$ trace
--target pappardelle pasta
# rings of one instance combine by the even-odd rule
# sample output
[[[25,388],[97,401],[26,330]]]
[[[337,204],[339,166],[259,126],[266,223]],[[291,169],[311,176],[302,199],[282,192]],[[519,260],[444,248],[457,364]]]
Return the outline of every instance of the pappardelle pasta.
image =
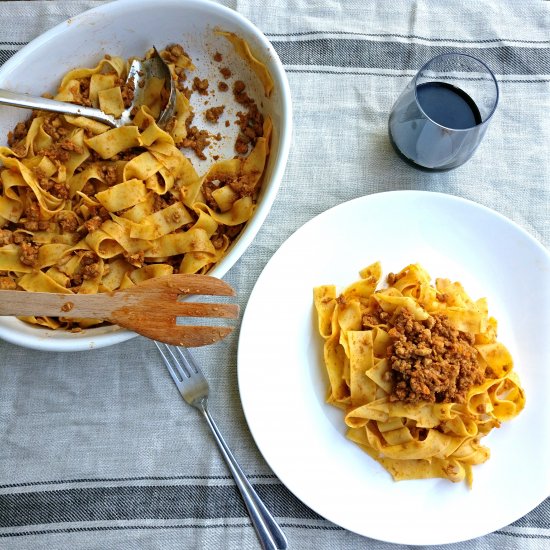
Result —
[[[206,273],[220,261],[253,213],[268,158],[272,124],[270,118],[262,116],[241,80],[233,83],[234,100],[242,106],[235,122],[240,128],[238,149],[232,158],[220,159],[212,154],[214,162],[201,176],[183,150],[192,149],[200,156],[209,139],[220,139],[191,125],[194,114],[189,98],[194,90],[206,95],[208,82],[195,78],[192,89],[186,85],[187,73],[194,70],[193,64],[181,45],[171,45],[160,52],[177,84],[175,115],[163,129],[155,123],[166,99],[163,79],[153,79],[146,85],[144,105],[134,109],[132,123],[115,129],[91,119],[40,112],[18,125],[8,137],[8,145],[0,148],[0,288],[72,294],[106,292],[128,287],[150,278],[176,273]],[[107,54],[94,68],[76,68],[64,76],[54,99],[95,107],[117,117],[130,105],[133,95],[132,83],[125,83],[130,61]],[[66,327],[76,330],[97,324],[99,320],[87,319],[74,320],[30,317],[23,320],[52,328]],[[255,74],[260,73],[266,96],[271,92],[272,84],[267,71],[233,35],[227,33],[226,38],[240,48],[238,54],[252,63]],[[230,86],[224,82],[218,89],[231,92]],[[217,118],[223,109],[213,108]]]
[[[472,485],[472,466],[486,461],[491,453],[479,441],[494,428],[519,414],[525,403],[524,391],[514,370],[512,358],[504,345],[497,341],[497,321],[489,316],[486,298],[472,301],[459,282],[452,283],[447,279],[437,279],[433,287],[429,274],[418,264],[409,265],[398,273],[388,275],[387,285],[379,288],[382,274],[381,264],[377,262],[362,270],[359,279],[338,295],[333,284],[314,288],[314,302],[318,318],[318,330],[324,341],[324,360],[329,382],[327,402],[344,410],[348,437],[382,465],[397,480],[432,478],[445,478],[454,482],[465,481]]]

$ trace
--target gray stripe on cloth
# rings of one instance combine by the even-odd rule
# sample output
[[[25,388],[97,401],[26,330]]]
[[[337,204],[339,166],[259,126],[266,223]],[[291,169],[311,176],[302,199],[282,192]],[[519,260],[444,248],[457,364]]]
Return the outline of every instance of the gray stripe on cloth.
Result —
[[[530,513],[524,516],[513,523],[515,527],[548,529],[550,522],[550,497],[549,497],[539,505],[540,506],[536,509],[538,513]]]
[[[550,540],[550,536],[542,534],[534,534],[522,533],[524,534],[501,531],[496,531],[493,533],[500,535],[509,536],[513,538],[528,539],[533,539]]]
[[[511,39],[502,38],[469,40],[465,39],[444,38],[421,36],[412,34],[380,33],[370,33],[343,31],[303,31],[305,32],[283,33],[269,33],[266,35],[270,40],[274,38],[286,38],[309,37],[325,35],[333,35],[350,37],[381,38],[396,38],[410,40],[419,40],[435,43],[486,44],[503,43],[533,44],[546,44],[550,45],[550,40],[528,40],[515,38]]]
[[[67,485],[87,483],[103,483],[134,482],[138,481],[145,482],[151,482],[168,481],[173,482],[195,480],[193,481],[204,480],[231,480],[234,478],[230,475],[187,475],[185,476],[142,476],[111,478],[86,478],[63,480],[33,481],[0,485],[0,491],[16,488],[24,488],[40,486],[63,485]],[[248,475],[249,479],[278,480],[275,475]]]
[[[289,66],[285,69],[287,73],[304,74],[335,75],[361,76],[380,77],[391,79],[400,78],[412,79],[416,71],[409,71],[400,73],[392,72],[382,73],[375,70],[361,69],[345,69],[331,70],[331,68],[318,67],[314,68],[298,68]],[[550,78],[534,76],[532,77],[516,77],[510,78],[498,77],[497,80],[499,83],[522,84],[537,84],[550,82]],[[482,80],[480,79],[466,79],[469,80]]]
[[[323,38],[319,39],[292,41],[276,41],[272,42],[284,65],[329,66],[351,68],[379,68],[403,71],[417,70],[427,61],[434,56],[455,51],[475,56],[486,62],[496,75],[550,75],[550,48],[515,47],[506,45],[495,46],[484,48],[471,48],[440,45],[408,44],[397,42],[383,42],[367,40]]]
[[[4,64],[7,61],[12,57],[15,52],[16,54],[15,50],[12,50],[0,49],[0,65]]]
[[[484,48],[458,48],[451,42],[447,45],[408,44],[399,42],[384,42],[369,40],[334,38],[313,38],[315,39],[293,41],[273,40],[272,43],[284,65],[298,65],[323,67],[364,68],[404,71],[416,71],[429,59],[441,54],[455,51],[475,56],[485,61],[497,75],[550,75],[550,47],[546,48],[519,47],[502,44]],[[0,65],[6,62],[16,51],[11,49],[0,49]],[[23,45],[18,42],[12,45]]]
[[[186,519],[208,520],[226,518],[246,518],[247,513],[239,494],[234,486],[213,486],[194,484],[178,486],[163,485],[141,486],[94,487],[48,490],[0,495],[0,529],[8,529],[23,526],[104,521],[167,520]],[[258,484],[254,487],[275,516],[305,521],[322,519],[295,497],[281,484]],[[512,526],[532,529],[544,529],[550,521],[550,497],[536,509],[514,522]],[[22,536],[23,532],[0,531],[0,537]],[[523,533],[526,538],[549,538],[544,535]],[[518,533],[499,531],[500,535],[517,537]],[[27,530],[26,534],[38,534]]]
[[[194,518],[198,519],[239,518],[248,517],[244,504],[235,486],[197,485],[170,486],[166,485],[79,488],[0,495],[0,528],[39,524],[154,519],[171,519]],[[281,484],[256,484],[255,488],[268,508],[277,516],[307,519],[320,519],[318,515],[299,501]]]
[[[20,537],[42,535],[64,534],[75,533],[110,531],[154,530],[175,529],[216,529],[220,528],[225,529],[228,527],[227,523],[213,524],[207,524],[203,525],[196,523],[191,524],[175,525],[117,525],[103,526],[75,527],[29,530],[23,531],[16,531],[9,533],[0,533],[0,538]],[[231,527],[248,527],[251,523],[240,523],[238,524],[231,524]]]
[[[115,531],[165,530],[176,529],[191,529],[212,530],[234,528],[249,528],[251,524],[249,521],[245,522],[233,522],[225,520],[220,522],[208,522],[202,523],[198,521],[160,524],[146,524],[138,525],[134,524],[76,526],[61,528],[55,527],[44,529],[42,525],[39,529],[15,530],[9,533],[0,533],[0,538],[7,538],[33,536],[92,532]],[[289,523],[282,521],[278,524],[283,528],[292,528],[305,529],[309,531],[339,531],[343,533],[344,529],[338,526],[330,524],[316,523],[307,524],[303,523]]]

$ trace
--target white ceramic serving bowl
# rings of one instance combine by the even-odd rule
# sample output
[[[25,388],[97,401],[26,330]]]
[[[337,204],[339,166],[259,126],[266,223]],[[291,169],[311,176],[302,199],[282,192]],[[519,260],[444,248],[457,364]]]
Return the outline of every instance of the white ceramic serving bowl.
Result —
[[[197,67],[196,75],[210,80],[212,90],[220,79],[219,64],[213,63],[213,53],[219,51],[236,78],[241,76],[247,83],[247,92],[255,98],[262,112],[272,117],[274,129],[270,154],[261,192],[255,213],[226,256],[209,274],[222,278],[250,244],[269,212],[280,185],[287,159],[291,141],[292,111],[288,81],[278,56],[266,37],[249,21],[231,9],[206,0],[119,0],[92,9],[62,23],[34,40],[18,52],[0,68],[0,88],[36,95],[46,92],[54,93],[61,77],[70,69],[80,66],[93,67],[105,53],[127,57],[143,55],[152,45],[161,48],[172,43],[181,43]],[[136,335],[132,332],[113,326],[91,328],[76,334],[33,327],[12,317],[0,317],[0,338],[25,347],[49,351],[77,351],[102,347],[125,341]],[[246,40],[255,56],[267,66],[274,80],[274,89],[269,98],[265,97],[260,84],[248,67],[236,54],[227,40],[214,34],[215,29],[233,32]],[[5,144],[7,134],[17,122],[30,116],[28,110],[6,107],[0,107],[0,144]],[[218,144],[218,154],[232,158],[234,138],[228,137]],[[203,174],[208,164],[193,160],[198,172]],[[232,111],[229,105],[225,113],[234,121],[237,107]],[[224,103],[230,102],[231,92],[223,96]],[[200,125],[200,119],[196,116],[195,124]],[[235,124],[228,131],[237,131]]]

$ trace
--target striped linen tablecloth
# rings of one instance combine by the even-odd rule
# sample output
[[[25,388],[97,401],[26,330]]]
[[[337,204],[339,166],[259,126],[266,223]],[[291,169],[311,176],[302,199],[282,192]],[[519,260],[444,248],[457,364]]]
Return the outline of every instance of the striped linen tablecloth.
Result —
[[[491,208],[516,222],[548,248],[550,243],[550,1],[502,2],[495,0],[432,2],[425,0],[394,2],[351,0],[223,0],[224,4],[246,16],[270,38],[288,73],[294,105],[294,136],[289,162],[277,200],[253,244],[224,278],[238,290],[240,306],[244,309],[258,275],[279,246],[304,223],[328,208],[358,197],[382,191],[412,189],[443,192],[469,199]],[[0,341],[0,549],[251,549],[260,547],[238,493],[201,417],[181,401],[152,343],[140,337],[116,346],[80,353],[48,353],[28,350]],[[502,93],[500,104],[487,136],[475,156],[460,169],[438,174],[424,174],[398,160],[387,139],[387,121],[392,102],[426,59],[452,49],[481,56],[496,73]],[[246,425],[237,385],[237,331],[221,343],[194,351],[212,386],[211,411],[244,469],[286,532],[290,548],[389,550],[402,547],[358,536],[324,520],[302,503],[275,477],[257,448]],[[0,3],[0,64],[38,35],[62,21],[101,3],[94,1],[5,1]],[[550,548],[550,498],[525,516],[487,536],[448,546],[449,550],[487,550],[493,548],[540,550]],[[522,468],[521,448],[516,467]]]

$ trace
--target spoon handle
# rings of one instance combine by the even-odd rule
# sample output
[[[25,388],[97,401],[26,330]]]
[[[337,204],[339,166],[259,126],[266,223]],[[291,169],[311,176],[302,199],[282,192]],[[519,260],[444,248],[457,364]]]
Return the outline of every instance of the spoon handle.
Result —
[[[36,97],[21,93],[16,93],[8,90],[0,89],[0,105],[6,105],[30,109],[34,109],[76,116],[83,116],[106,124],[113,128],[117,126],[115,119],[110,115],[105,114],[101,110],[74,104],[58,101],[41,97]]]

